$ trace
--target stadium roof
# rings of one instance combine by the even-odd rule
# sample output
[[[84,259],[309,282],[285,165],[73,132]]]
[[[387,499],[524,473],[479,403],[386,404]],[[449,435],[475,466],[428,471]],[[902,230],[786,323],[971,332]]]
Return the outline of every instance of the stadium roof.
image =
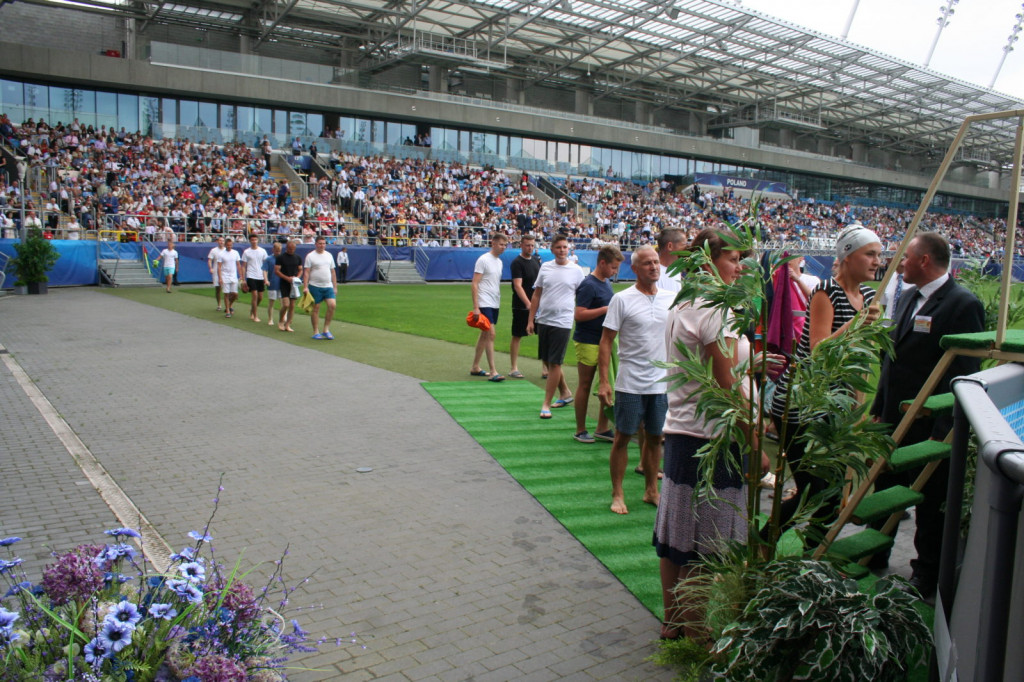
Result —
[[[611,97],[643,101],[652,107],[693,111],[708,121],[709,128],[780,126],[834,140],[902,153],[942,155],[966,115],[1024,108],[1020,100],[722,0],[338,0],[180,0],[174,3],[145,0],[123,4],[118,0],[27,0],[34,3],[109,9],[150,22],[248,34],[257,46],[270,40],[358,52],[355,67],[379,73],[399,63],[436,64],[520,80],[526,88],[539,84],[589,91],[595,100]],[[1012,156],[1015,120],[1002,120],[976,125],[965,142],[962,160],[990,167],[1004,167]]]

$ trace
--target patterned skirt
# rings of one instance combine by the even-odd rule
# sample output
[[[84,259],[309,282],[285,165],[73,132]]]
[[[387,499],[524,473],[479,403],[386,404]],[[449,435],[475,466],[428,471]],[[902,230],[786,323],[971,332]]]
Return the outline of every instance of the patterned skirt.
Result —
[[[668,559],[675,565],[682,566],[717,551],[723,541],[733,540],[745,543],[747,536],[747,525],[744,511],[746,502],[742,473],[729,471],[722,465],[715,472],[713,487],[716,499],[695,496],[699,473],[697,453],[708,441],[704,439],[678,434],[666,434],[664,450],[664,476],[653,536],[653,544],[659,557]]]

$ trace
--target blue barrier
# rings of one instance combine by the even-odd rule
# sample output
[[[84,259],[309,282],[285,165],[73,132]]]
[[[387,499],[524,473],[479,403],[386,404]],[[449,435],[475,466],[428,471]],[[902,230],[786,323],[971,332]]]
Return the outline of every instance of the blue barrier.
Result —
[[[52,243],[61,254],[54,267],[48,274],[48,286],[70,286],[93,285],[98,284],[98,276],[96,242],[77,240],[53,240]],[[14,246],[19,240],[3,239],[0,243],[0,252],[12,258],[16,255]],[[17,278],[12,271],[13,267],[9,266],[4,285],[4,289],[12,289]]]

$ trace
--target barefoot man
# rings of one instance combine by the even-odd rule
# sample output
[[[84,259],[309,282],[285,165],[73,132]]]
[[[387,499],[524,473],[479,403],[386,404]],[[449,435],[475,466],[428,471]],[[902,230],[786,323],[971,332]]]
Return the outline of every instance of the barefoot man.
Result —
[[[640,432],[641,464],[645,479],[644,502],[655,505],[659,502],[657,477],[660,465],[662,432],[667,408],[665,370],[651,363],[665,360],[665,329],[668,310],[674,299],[674,293],[656,288],[661,271],[658,254],[651,246],[642,246],[632,253],[631,265],[637,279],[635,284],[613,296],[605,318],[598,356],[599,386],[598,395],[603,404],[614,405],[615,433],[610,455],[610,471],[612,482],[612,511],[619,514],[629,513],[624,498],[623,481],[628,459],[628,445],[632,436]],[[619,339],[618,366],[613,393],[609,372],[615,338]]]
[[[303,266],[302,260],[296,253],[296,240],[289,240],[285,248],[285,253],[275,257],[275,271],[280,280],[279,288],[281,304],[280,317],[278,327],[280,331],[295,332],[291,325],[294,312],[295,302],[301,293],[301,287]]]

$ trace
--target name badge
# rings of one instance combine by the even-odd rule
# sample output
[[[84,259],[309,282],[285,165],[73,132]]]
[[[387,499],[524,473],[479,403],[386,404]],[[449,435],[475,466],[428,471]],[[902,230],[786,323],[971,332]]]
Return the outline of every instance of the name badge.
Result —
[[[931,316],[915,316],[913,330],[916,333],[930,333],[932,320]]]

